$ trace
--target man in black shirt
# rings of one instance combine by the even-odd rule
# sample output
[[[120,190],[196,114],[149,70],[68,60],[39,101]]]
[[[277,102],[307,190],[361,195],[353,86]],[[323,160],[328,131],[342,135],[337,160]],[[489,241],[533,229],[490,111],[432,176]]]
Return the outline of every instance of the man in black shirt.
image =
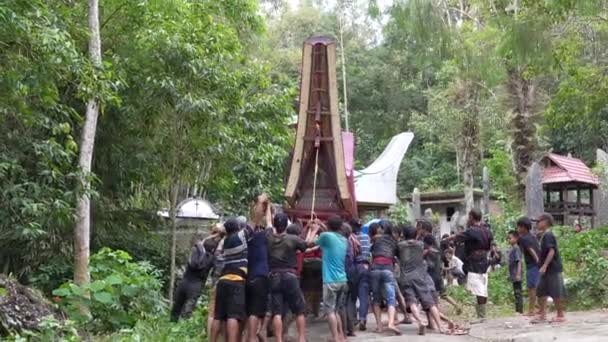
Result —
[[[286,230],[288,223],[288,217],[284,214],[276,214],[273,220],[274,231],[271,229],[267,230],[268,250],[268,259],[270,271],[270,278],[272,298],[271,308],[273,319],[273,324],[276,341],[281,342],[283,339],[283,331],[282,316],[288,306],[296,318],[296,325],[298,333],[298,342],[305,342],[305,302],[296,273],[297,262],[296,257],[296,251],[305,252],[308,246],[304,240],[297,236],[286,234]]]
[[[537,318],[531,322],[536,323],[546,320],[546,307],[547,297],[551,297],[554,301],[557,313],[557,317],[552,321],[557,322],[561,322],[565,321],[564,308],[562,300],[565,294],[565,289],[562,274],[562,263],[556,239],[550,229],[553,223],[553,219],[550,214],[544,213],[538,219],[538,230],[542,235],[541,240],[540,263],[540,281],[538,287],[538,294],[540,298],[540,306]]]
[[[518,242],[521,252],[524,256],[526,267],[526,277],[529,301],[529,308],[527,316],[533,317],[535,313],[536,299],[536,291],[539,279],[539,254],[540,250],[537,238],[532,234],[530,232],[532,225],[532,221],[526,217],[521,217],[517,223],[517,230],[519,235]]]
[[[468,230],[451,237],[464,243],[465,257],[464,262],[464,266],[467,272],[467,282],[466,286],[469,291],[476,296],[477,300],[476,312],[479,319],[484,320],[486,311],[485,306],[487,302],[488,292],[488,277],[487,272],[489,265],[488,260],[488,256],[493,240],[492,234],[488,228],[482,221],[482,216],[480,210],[476,209],[472,209],[469,214]]]

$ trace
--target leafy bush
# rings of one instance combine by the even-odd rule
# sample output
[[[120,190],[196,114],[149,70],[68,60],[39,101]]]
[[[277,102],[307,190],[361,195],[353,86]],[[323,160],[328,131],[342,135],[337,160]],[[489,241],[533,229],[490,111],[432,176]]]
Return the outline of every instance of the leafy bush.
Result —
[[[489,280],[488,289],[489,299],[493,304],[500,305],[511,305],[514,299],[513,294],[512,284],[509,279],[508,268],[504,266],[492,272],[489,273]]]
[[[602,254],[603,250],[608,250],[608,227],[584,231],[576,234],[571,227],[563,227],[555,230],[565,270],[566,285],[571,306],[583,308],[598,307],[608,307],[608,261]]]
[[[105,332],[134,326],[138,320],[155,317],[164,312],[166,306],[161,291],[160,273],[147,262],[133,263],[129,254],[123,251],[104,248],[91,257],[90,271],[91,275],[91,284],[82,287],[70,282],[63,284],[60,288],[53,291],[53,295],[60,297],[60,304],[73,319],[82,324],[86,323],[86,329],[95,332]],[[91,317],[83,316],[79,309],[83,305],[89,306]]]
[[[61,322],[57,320],[52,316],[47,316],[39,325],[40,331],[26,331],[10,336],[9,341],[22,342],[28,341],[33,342],[41,341],[42,342],[54,341],[73,342],[82,341],[75,326],[75,322],[68,320]]]
[[[398,201],[396,203],[389,208],[388,213],[389,218],[396,224],[401,224],[409,221],[408,218],[408,210],[407,206],[402,203],[404,202]]]
[[[167,341],[202,342],[207,341],[206,331],[207,317],[207,305],[199,303],[198,308],[193,314],[191,319],[181,320],[177,323],[170,322],[167,317],[161,317],[138,321],[132,329],[124,329],[119,332],[101,339],[102,342],[109,341],[115,342],[148,341]]]

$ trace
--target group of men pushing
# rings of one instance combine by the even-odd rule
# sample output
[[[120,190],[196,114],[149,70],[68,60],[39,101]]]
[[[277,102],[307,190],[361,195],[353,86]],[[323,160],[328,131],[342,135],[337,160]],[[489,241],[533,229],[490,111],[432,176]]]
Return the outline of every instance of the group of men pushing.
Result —
[[[287,214],[274,214],[268,196],[262,195],[257,198],[250,220],[231,218],[223,224],[224,231],[216,230],[202,242],[205,250],[214,256],[213,272],[214,286],[210,292],[209,317],[210,341],[217,341],[224,326],[224,339],[229,342],[241,341],[245,327],[244,338],[248,341],[266,340],[266,326],[271,320],[274,335],[277,341],[282,341],[289,310],[295,319],[299,342],[306,341],[305,299],[300,286],[298,256],[316,249],[321,249],[323,290],[322,301],[333,341],[341,342],[354,335],[354,327],[357,323],[360,330],[365,330],[371,289],[372,306],[378,332],[383,332],[382,305],[386,305],[388,316],[387,330],[397,335],[401,334],[397,324],[397,301],[406,318],[411,317],[418,325],[418,334],[424,334],[427,327],[441,333],[441,321],[452,322],[438,310],[438,297],[444,295],[440,248],[432,233],[432,224],[424,220],[418,221],[415,227],[408,225],[395,226],[387,221],[370,225],[368,234],[361,231],[361,224],[355,220],[347,223],[337,216],[330,217],[326,223],[312,219],[302,233],[302,227],[296,223],[290,224]],[[478,210],[474,209],[469,213],[468,228],[464,231],[450,236],[446,240],[455,240],[464,245],[466,281],[467,289],[477,297],[477,316],[484,319],[488,293],[488,254],[492,246],[493,236]],[[419,305],[426,313],[428,325],[420,317]],[[180,285],[178,292],[188,287]]]

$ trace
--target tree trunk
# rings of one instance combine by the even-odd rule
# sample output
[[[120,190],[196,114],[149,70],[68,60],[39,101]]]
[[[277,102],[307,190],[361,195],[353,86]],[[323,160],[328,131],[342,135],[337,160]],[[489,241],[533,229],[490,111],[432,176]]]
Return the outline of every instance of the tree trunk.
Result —
[[[511,148],[513,165],[517,183],[517,192],[522,200],[525,196],[525,181],[528,169],[534,161],[537,149],[536,126],[536,113],[534,113],[534,106],[536,98],[536,88],[534,83],[530,80],[523,77],[523,72],[518,68],[508,68],[508,90],[512,101],[511,116],[510,122],[512,143]]]
[[[463,172],[464,194],[465,210],[465,214],[467,214],[473,209],[474,205],[474,171],[475,171],[477,151],[473,146],[473,137],[464,137],[465,142],[463,154]]]
[[[79,157],[79,167],[82,173],[81,179],[82,193],[78,202],[77,213],[77,219],[75,229],[74,254],[74,282],[79,285],[89,284],[90,278],[88,267],[89,263],[90,225],[90,199],[89,195],[90,183],[88,179],[91,169],[96,130],[97,123],[99,112],[99,99],[95,97],[88,100],[86,108],[86,114],[84,126],[82,132]],[[101,65],[101,49],[99,23],[98,0],[89,0],[89,7],[88,18],[90,34],[89,47],[89,56],[94,66],[100,69]]]
[[[170,191],[170,210],[171,232],[171,255],[170,276],[170,280],[168,297],[171,305],[173,304],[173,298],[176,276],[176,260],[177,238],[177,225],[176,210],[179,186],[179,182],[173,181]]]

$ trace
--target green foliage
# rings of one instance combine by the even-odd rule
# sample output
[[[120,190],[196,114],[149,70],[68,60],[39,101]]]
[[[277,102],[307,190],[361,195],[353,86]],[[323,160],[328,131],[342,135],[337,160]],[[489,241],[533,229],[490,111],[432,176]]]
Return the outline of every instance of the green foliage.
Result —
[[[489,299],[494,305],[511,305],[513,302],[513,291],[512,284],[509,279],[508,265],[504,265],[493,272],[489,273],[488,289]]]
[[[68,320],[62,322],[58,321],[52,316],[48,316],[43,319],[39,325],[39,331],[25,331],[10,336],[9,341],[20,342],[30,341],[33,342],[49,342],[54,341],[77,342],[82,340],[76,327],[75,322]]]
[[[393,223],[398,224],[402,224],[410,221],[408,216],[408,207],[401,202],[402,201],[397,201],[397,203],[393,205],[389,208],[388,213],[389,218]]]
[[[512,162],[510,154],[503,149],[495,148],[489,151],[491,157],[486,159],[485,162],[489,172],[492,190],[494,193],[507,199],[510,198],[515,198],[516,180],[513,171]]]
[[[517,206],[512,206],[509,202],[501,201],[504,211],[502,215],[496,216],[491,217],[490,222],[494,239],[497,244],[504,247],[508,246],[507,236],[509,231],[516,230],[517,226],[516,227],[517,220],[523,216],[519,207]]]
[[[565,263],[565,271],[566,285],[570,303],[579,308],[603,307],[608,306],[608,260],[605,255],[608,250],[608,227],[584,231],[576,234],[571,227],[564,227],[556,231],[558,242],[562,259]]]
[[[165,317],[138,321],[131,329],[124,329],[119,332],[99,340],[101,341],[118,341],[122,342],[143,341],[148,341],[171,342],[169,341],[203,342],[208,340],[206,335],[207,313],[206,305],[202,304],[198,308],[193,314],[191,318],[186,320],[181,320],[177,323],[172,323]]]
[[[60,303],[72,318],[88,330],[94,332],[105,332],[133,326],[138,320],[154,317],[165,311],[165,304],[161,292],[160,274],[147,262],[133,263],[128,253],[119,250],[115,251],[108,248],[104,248],[91,257],[90,271],[91,275],[91,283],[84,286],[79,286],[71,282],[66,283],[59,288],[53,291],[53,295],[61,298]],[[78,307],[83,304],[90,308],[92,317],[84,317]]]
[[[0,68],[2,72],[0,79],[0,148],[0,244],[0,268],[6,272],[11,272],[21,277],[38,268],[43,260],[70,254],[71,244],[61,238],[72,221],[75,182],[77,175],[74,165],[78,147],[75,142],[75,131],[80,119],[74,108],[65,103],[65,97],[70,95],[78,97],[78,90],[74,84],[86,78],[87,67],[79,53],[76,43],[69,33],[62,29],[66,18],[41,1],[17,1],[10,0],[0,3]]]

